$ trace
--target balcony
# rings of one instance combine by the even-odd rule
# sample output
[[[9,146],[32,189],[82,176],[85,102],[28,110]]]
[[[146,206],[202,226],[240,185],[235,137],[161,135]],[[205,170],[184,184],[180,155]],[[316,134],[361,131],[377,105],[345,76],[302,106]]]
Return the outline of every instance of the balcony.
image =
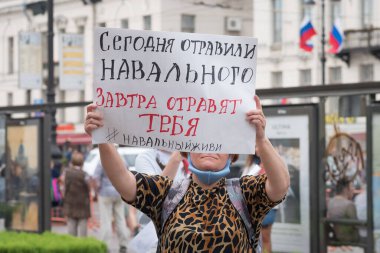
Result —
[[[349,65],[350,64],[351,54],[358,52],[362,53],[366,52],[371,54],[375,57],[380,60],[380,28],[366,28],[368,29],[354,30],[347,30],[344,32],[345,36],[343,48],[341,52],[336,55]]]

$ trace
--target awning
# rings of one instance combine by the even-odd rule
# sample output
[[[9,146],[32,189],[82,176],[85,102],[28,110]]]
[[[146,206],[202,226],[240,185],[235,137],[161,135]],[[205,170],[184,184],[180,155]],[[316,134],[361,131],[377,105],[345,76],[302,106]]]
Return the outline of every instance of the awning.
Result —
[[[88,134],[84,133],[57,133],[57,136],[56,141],[58,145],[62,145],[66,142],[70,142],[71,144],[76,145],[82,144],[84,145],[91,144],[92,140],[90,136]]]

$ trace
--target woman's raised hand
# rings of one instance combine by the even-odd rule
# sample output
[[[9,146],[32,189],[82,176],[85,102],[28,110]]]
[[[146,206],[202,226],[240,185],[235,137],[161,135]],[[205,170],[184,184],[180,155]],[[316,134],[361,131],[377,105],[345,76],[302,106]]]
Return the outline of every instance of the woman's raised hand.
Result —
[[[84,124],[85,132],[90,135],[91,135],[93,130],[98,129],[98,128],[103,126],[103,118],[101,112],[96,110],[97,108],[98,107],[94,104],[91,104],[86,107],[87,112]]]
[[[256,108],[255,110],[251,110],[246,113],[246,118],[249,123],[255,126],[256,130],[256,141],[258,142],[262,141],[266,139],[265,131],[266,123],[266,119],[262,110],[262,106],[259,97],[255,94],[254,99],[256,104]]]

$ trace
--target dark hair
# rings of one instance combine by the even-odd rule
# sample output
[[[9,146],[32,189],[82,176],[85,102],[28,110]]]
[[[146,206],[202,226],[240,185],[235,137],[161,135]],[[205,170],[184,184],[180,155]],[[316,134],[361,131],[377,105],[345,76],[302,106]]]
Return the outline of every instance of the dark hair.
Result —
[[[339,179],[336,184],[336,194],[341,194],[344,190],[345,189],[349,187],[351,182],[352,181],[350,181],[345,178],[341,178],[343,179]]]
[[[251,154],[247,156],[245,164],[245,167],[249,167],[254,163],[258,165],[262,164],[261,163],[261,159],[258,155],[254,154]]]

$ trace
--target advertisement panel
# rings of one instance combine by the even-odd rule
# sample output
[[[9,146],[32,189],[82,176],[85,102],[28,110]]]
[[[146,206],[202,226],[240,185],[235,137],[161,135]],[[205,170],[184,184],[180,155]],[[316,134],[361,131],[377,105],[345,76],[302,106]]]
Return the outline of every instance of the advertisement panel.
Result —
[[[85,63],[84,60],[84,38],[82,34],[61,34],[59,38],[59,45],[60,52],[59,56],[60,61],[59,76],[59,84],[60,90],[83,90],[84,88]]]
[[[7,122],[6,130],[7,141],[6,154],[7,158],[6,175],[6,199],[8,206],[12,207],[11,212],[6,223],[8,229],[14,230],[38,232],[40,227],[40,215],[41,211],[40,206],[41,193],[40,156],[40,130],[40,121],[37,119],[31,119],[29,120],[11,120]]]
[[[33,32],[20,32],[19,35],[19,87],[23,89],[41,89],[42,85],[42,48],[41,33]]]
[[[267,134],[273,145],[287,163],[290,175],[291,184],[287,194],[286,200],[278,206],[276,221],[272,229],[272,246],[274,252],[299,252],[301,253],[310,252],[310,174],[310,158],[309,115],[286,115],[282,116],[267,116]]]

